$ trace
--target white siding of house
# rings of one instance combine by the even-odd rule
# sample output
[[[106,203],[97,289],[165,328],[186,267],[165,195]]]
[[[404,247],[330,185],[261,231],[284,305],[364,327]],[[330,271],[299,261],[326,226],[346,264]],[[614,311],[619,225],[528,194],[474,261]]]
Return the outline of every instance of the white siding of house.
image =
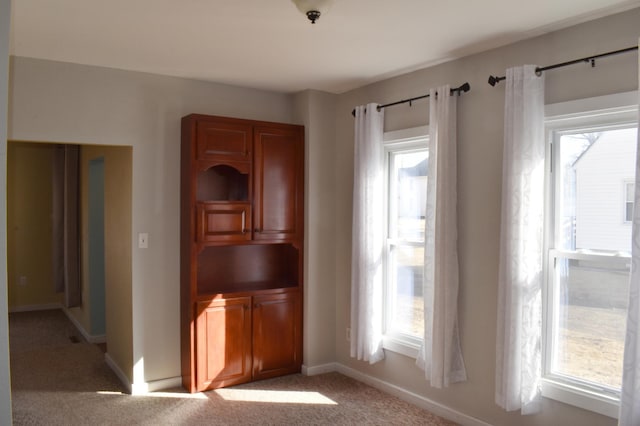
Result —
[[[575,164],[576,174],[576,249],[609,250],[631,252],[631,224],[625,222],[625,183],[633,180],[635,175],[635,133],[625,131],[625,137],[614,137],[621,132],[605,132]]]

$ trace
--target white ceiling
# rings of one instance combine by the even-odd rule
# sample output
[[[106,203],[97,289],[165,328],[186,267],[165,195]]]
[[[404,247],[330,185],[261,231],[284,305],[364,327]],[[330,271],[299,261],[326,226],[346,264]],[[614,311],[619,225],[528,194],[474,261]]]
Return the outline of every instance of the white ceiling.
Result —
[[[640,6],[640,0],[339,0],[314,26],[287,0],[13,0],[11,54],[22,56],[140,71],[285,92],[313,89],[339,93],[391,76],[499,46],[598,17]]]

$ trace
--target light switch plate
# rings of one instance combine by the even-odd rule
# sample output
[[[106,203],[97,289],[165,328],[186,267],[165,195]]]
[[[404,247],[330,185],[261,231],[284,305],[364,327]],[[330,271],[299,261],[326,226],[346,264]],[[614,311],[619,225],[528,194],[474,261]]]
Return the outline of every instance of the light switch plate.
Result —
[[[144,248],[144,249],[148,248],[148,233],[139,233],[138,236],[138,247],[140,248]]]

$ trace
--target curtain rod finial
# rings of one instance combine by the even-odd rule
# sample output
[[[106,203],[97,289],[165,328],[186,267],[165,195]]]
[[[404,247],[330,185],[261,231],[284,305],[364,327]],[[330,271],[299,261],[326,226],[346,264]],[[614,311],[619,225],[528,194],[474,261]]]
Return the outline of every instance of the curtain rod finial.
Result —
[[[490,75],[488,79],[488,85],[489,83],[492,87],[496,87],[494,86],[501,81],[506,80],[506,76],[501,76],[503,77],[498,76],[494,76]]]

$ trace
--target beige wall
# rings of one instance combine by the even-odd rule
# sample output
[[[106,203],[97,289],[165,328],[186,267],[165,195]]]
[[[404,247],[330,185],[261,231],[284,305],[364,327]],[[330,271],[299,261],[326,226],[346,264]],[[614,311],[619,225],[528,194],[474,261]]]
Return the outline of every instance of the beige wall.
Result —
[[[304,367],[314,367],[333,362],[335,358],[335,273],[334,240],[335,224],[334,217],[335,205],[333,163],[334,159],[333,148],[335,144],[335,108],[337,95],[314,91],[306,91],[296,95],[294,101],[297,120],[305,125],[306,156],[305,179],[305,256],[304,339]]]
[[[9,308],[17,310],[40,305],[54,305],[62,303],[61,293],[56,293],[52,279],[52,188],[51,183],[53,145],[47,144],[10,142],[8,146],[7,185],[7,199],[8,253],[7,257]],[[20,276],[27,280],[23,286],[19,284]]]
[[[504,95],[504,83],[494,88],[486,84],[489,74],[504,75],[506,67],[529,63],[543,66],[608,51],[637,45],[640,32],[640,9],[634,10],[444,64],[383,81],[339,96],[336,111],[337,134],[335,151],[336,197],[336,357],[338,362],[495,425],[614,425],[615,420],[549,400],[544,401],[542,413],[531,417],[505,413],[494,404],[495,340],[500,216]],[[429,88],[446,83],[456,86],[466,81],[471,84],[471,91],[458,99],[458,201],[460,288],[459,302],[461,339],[469,380],[444,390],[431,389],[412,359],[388,352],[386,360],[373,366],[352,360],[344,333],[349,323],[350,273],[351,198],[353,149],[353,118],[350,113],[354,106],[371,102],[385,103],[428,93]],[[546,99],[548,103],[634,90],[638,87],[638,60],[634,53],[598,60],[596,68],[580,65],[548,72],[546,76]],[[422,102],[385,109],[385,131],[428,124],[428,103]]]
[[[6,241],[7,237],[6,216],[6,197],[2,196],[0,200],[0,424],[11,424],[11,407],[8,337],[7,260]],[[11,0],[0,0],[0,188],[6,188],[7,146],[8,121],[7,116],[7,106],[9,85],[8,80],[9,52],[11,20]]]
[[[132,147],[131,239],[127,243],[131,252],[131,320],[117,326],[123,329],[108,329],[108,336],[132,333],[131,363],[133,372],[123,370],[127,376],[131,375],[134,389],[144,390],[147,382],[180,376],[179,325],[179,167],[180,117],[193,112],[271,121],[292,122],[292,97],[288,95],[231,86],[126,71],[17,57],[12,58],[10,72],[9,139]],[[137,235],[141,232],[149,233],[149,249],[137,249]]]
[[[89,333],[91,329],[90,316],[90,290],[88,270],[89,248],[88,221],[88,176],[89,162],[94,159],[104,157],[105,177],[105,291],[107,346],[108,354],[118,365],[131,382],[133,367],[132,345],[131,250],[131,227],[132,149],[128,147],[102,146],[87,145],[82,147],[80,152],[81,194],[82,288],[82,306],[69,310]]]
[[[110,147],[99,154],[105,158],[105,279],[107,351],[116,364],[126,366],[125,375],[130,373],[129,365],[125,364],[133,352],[133,336],[131,327],[132,319],[132,245],[132,151],[130,147],[122,148]],[[116,331],[111,334],[110,330]]]

